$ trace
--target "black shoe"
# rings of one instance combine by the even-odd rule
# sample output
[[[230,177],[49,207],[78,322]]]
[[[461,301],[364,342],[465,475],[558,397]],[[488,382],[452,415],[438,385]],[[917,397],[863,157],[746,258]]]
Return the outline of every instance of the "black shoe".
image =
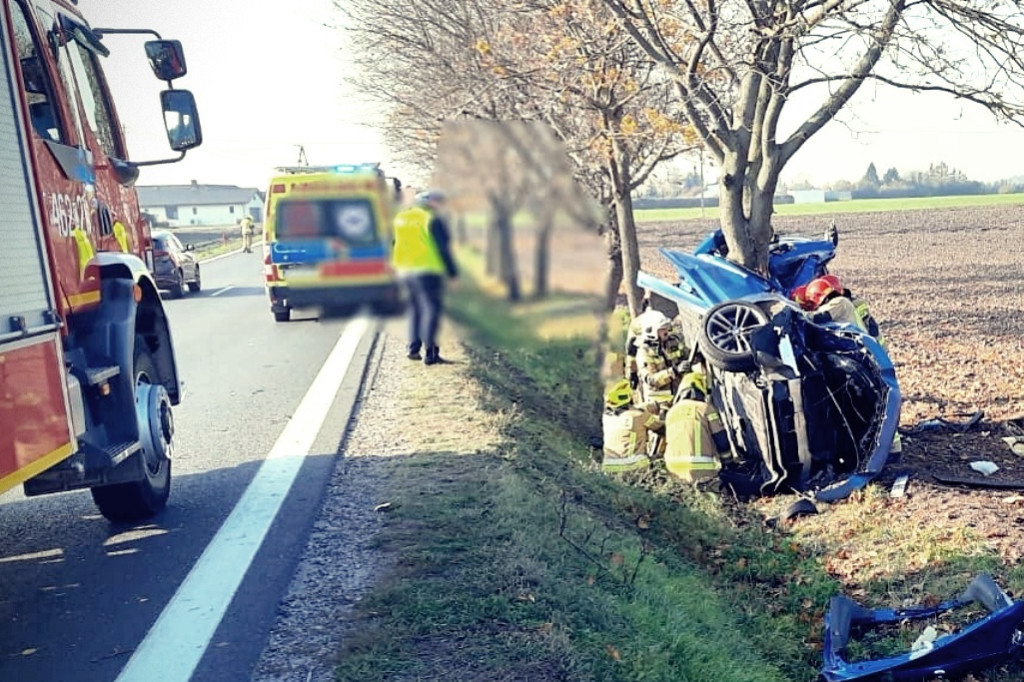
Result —
[[[407,356],[408,359],[418,361],[423,359],[419,351],[414,352],[409,352]]]
[[[439,350],[436,346],[427,350],[426,355],[424,359],[424,364],[428,365],[439,364],[443,364],[444,362],[439,354]]]

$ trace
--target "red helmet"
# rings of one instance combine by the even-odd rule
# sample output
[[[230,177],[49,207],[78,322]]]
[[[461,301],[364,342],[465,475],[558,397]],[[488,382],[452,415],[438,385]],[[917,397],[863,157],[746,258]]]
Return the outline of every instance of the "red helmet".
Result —
[[[806,287],[805,295],[809,309],[817,309],[832,293],[843,295],[844,289],[839,278],[834,275],[825,275],[811,281]]]
[[[806,295],[807,285],[800,285],[792,290],[790,297],[791,299],[803,308],[806,308],[808,304]]]

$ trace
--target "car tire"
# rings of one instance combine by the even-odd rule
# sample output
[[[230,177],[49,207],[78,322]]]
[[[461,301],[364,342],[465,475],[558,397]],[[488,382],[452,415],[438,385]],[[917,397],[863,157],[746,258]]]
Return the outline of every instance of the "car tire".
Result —
[[[291,308],[280,311],[273,311],[275,322],[288,322],[290,319]]]
[[[170,406],[168,400],[162,407],[158,429],[165,443],[151,451],[142,450],[132,456],[143,458],[142,466],[144,473],[142,480],[91,488],[93,500],[103,516],[112,521],[135,521],[153,516],[165,507],[169,495],[171,479],[171,463],[170,452],[173,435],[173,420],[170,414]],[[133,367],[135,397],[137,402],[160,384],[159,372],[143,337],[136,336]],[[140,431],[154,427],[137,416],[140,420]]]
[[[698,346],[702,354],[711,365],[727,371],[743,372],[755,369],[757,365],[756,358],[749,341],[751,333],[757,328],[769,322],[767,314],[755,305],[742,301],[727,301],[714,306],[705,314],[699,330]]]
[[[182,271],[179,269],[176,274],[176,280],[172,284],[170,288],[170,298],[175,299],[182,298],[184,295],[184,277]]]
[[[201,276],[200,269],[198,265],[196,265],[195,270],[195,277],[194,281],[188,283],[188,287],[191,292],[199,292],[201,289]]]

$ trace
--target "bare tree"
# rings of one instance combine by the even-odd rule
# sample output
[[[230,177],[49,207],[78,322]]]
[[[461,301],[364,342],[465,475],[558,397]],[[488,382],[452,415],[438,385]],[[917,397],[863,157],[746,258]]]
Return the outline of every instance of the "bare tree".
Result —
[[[765,271],[772,232],[773,199],[781,170],[803,144],[846,106],[865,81],[918,91],[942,92],[987,108],[996,116],[1021,124],[1024,117],[1024,4],[1021,0],[640,0],[600,0],[619,18],[622,28],[674,84],[685,121],[694,128],[720,167],[720,220],[731,258],[752,269]],[[801,99],[817,105],[785,135],[780,122],[790,105]]]
[[[386,136],[393,151],[406,151],[412,162],[434,160],[428,148],[436,142],[445,118],[525,119],[547,121],[566,144],[573,167],[573,176],[606,202],[614,219],[606,223],[618,233],[608,236],[608,305],[613,305],[623,279],[631,311],[639,308],[640,292],[635,283],[639,254],[630,196],[659,162],[675,156],[692,143],[674,111],[668,79],[654,75],[651,61],[633,44],[598,0],[563,3],[552,0],[529,0],[512,4],[496,0],[425,0],[415,3],[393,3],[382,0],[348,0],[335,3],[347,15],[356,42],[356,87],[388,104],[392,113]]]
[[[588,179],[602,187],[590,189],[607,200],[610,211],[608,226],[618,233],[608,238],[608,304],[613,307],[620,286],[624,284],[628,304],[633,315],[639,311],[642,296],[635,279],[641,265],[631,196],[658,164],[690,148],[695,140],[671,109],[675,106],[669,91],[670,81],[656,74],[650,59],[640,51],[600,0],[524,0],[508,11],[500,31],[478,45],[484,63],[493,65],[488,74],[494,80],[516,83],[531,96],[515,103],[520,117],[544,119],[565,139],[579,179]]]

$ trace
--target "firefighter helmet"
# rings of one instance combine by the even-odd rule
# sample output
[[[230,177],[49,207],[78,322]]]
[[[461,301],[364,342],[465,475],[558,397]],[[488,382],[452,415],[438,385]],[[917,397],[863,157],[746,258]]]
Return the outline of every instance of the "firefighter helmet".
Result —
[[[632,393],[630,384],[628,379],[622,379],[613,384],[607,391],[605,397],[605,404],[607,408],[615,409],[627,406],[632,402]]]
[[[807,286],[805,295],[810,309],[815,309],[821,305],[830,295],[834,294],[843,295],[844,289],[839,279],[834,275],[826,275],[811,281]]]
[[[807,285],[800,285],[792,290],[790,298],[802,308],[806,309],[808,305],[806,290],[807,292]]]
[[[671,320],[661,312],[652,308],[639,315],[638,319],[641,323],[641,335],[642,339],[645,343],[654,344],[658,342],[660,337],[659,332],[662,330],[667,330],[671,328]]]

